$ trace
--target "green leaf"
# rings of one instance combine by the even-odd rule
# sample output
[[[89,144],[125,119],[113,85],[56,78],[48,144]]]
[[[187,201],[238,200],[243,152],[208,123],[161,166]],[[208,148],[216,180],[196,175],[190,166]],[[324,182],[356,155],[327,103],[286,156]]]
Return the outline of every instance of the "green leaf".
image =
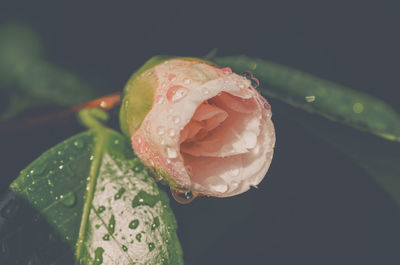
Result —
[[[93,98],[94,94],[89,86],[80,81],[75,75],[45,60],[42,55],[42,46],[38,37],[34,31],[24,26],[11,24],[0,28],[0,91],[4,91],[9,97],[9,102],[8,107],[4,112],[0,114],[0,120],[6,120],[14,117],[24,110],[30,108],[38,106],[47,105],[67,106],[85,101]]]
[[[47,151],[27,167],[11,185],[7,195],[0,203],[0,264],[73,264],[76,259],[82,264],[183,264],[181,247],[176,234],[176,222],[169,205],[168,197],[147,174],[147,170],[133,154],[129,141],[119,133],[102,126],[98,119],[106,119],[102,112],[86,111],[80,116],[92,129],[68,139]]]
[[[282,114],[294,122],[298,123],[313,134],[322,139],[334,148],[338,150],[348,157],[371,177],[400,205],[400,143],[388,141],[365,132],[360,132],[349,127],[344,126],[338,123],[333,123],[327,120],[314,115],[299,111],[287,105],[275,105]]]
[[[390,140],[400,141],[400,116],[398,112],[382,100],[341,85],[336,84],[297,70],[268,61],[244,56],[232,56],[228,57],[217,57],[213,60],[220,65],[229,66],[236,72],[240,72],[246,70],[252,71],[256,77],[260,79],[267,89],[261,90],[264,95],[277,98],[288,104],[301,109],[321,115],[332,120],[341,122],[347,125],[358,129],[367,131],[371,133]]]

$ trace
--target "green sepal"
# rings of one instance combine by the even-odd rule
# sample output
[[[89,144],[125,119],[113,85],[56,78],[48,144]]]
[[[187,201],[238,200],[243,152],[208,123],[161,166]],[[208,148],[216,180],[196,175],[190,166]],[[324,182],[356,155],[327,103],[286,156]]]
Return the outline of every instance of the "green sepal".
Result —
[[[175,59],[193,61],[204,63],[211,65],[215,65],[213,62],[198,58],[190,57],[181,57],[162,55],[155,56],[150,59],[140,68],[134,73],[128,81],[123,91],[120,114],[120,126],[123,133],[129,137],[139,128],[146,115],[151,109],[153,105],[155,89],[158,87],[158,80],[152,75],[141,75],[145,72],[167,60]]]

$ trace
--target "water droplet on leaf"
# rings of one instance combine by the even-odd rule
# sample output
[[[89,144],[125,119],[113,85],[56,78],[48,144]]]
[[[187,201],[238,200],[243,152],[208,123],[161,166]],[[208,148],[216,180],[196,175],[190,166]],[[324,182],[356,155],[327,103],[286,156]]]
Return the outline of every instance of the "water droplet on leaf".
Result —
[[[155,244],[151,242],[152,243],[148,243],[148,245],[149,251],[150,251],[154,250],[155,246]]]
[[[61,202],[64,206],[69,207],[75,206],[74,205],[76,201],[76,196],[74,192],[69,192],[67,193],[62,197],[64,198],[61,198],[61,195],[60,198],[62,199]]]
[[[114,195],[114,199],[116,200],[120,199],[125,192],[126,191],[125,188],[121,187],[123,188],[120,188],[116,194]]]
[[[134,220],[129,223],[129,228],[132,229],[136,229],[137,228],[139,224],[139,220],[137,219]]]
[[[99,247],[97,248],[96,248],[95,252],[95,256],[94,260],[93,265],[101,265],[103,262],[103,257],[104,249],[100,247]]]

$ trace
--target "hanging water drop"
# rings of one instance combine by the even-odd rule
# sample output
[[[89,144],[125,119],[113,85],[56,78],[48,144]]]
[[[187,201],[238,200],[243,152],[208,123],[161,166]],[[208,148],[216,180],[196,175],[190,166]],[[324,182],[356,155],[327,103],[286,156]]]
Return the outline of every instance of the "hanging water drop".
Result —
[[[179,203],[183,204],[187,204],[191,202],[195,199],[196,195],[194,194],[190,191],[183,191],[179,190],[171,189],[171,192],[174,199]]]

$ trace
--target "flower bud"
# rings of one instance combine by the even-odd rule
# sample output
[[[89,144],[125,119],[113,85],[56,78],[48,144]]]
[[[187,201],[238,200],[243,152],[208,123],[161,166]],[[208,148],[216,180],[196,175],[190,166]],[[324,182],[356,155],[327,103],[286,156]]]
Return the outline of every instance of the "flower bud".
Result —
[[[243,76],[233,73],[230,68],[219,68],[208,62],[194,58],[174,58],[166,59],[154,57],[135,73],[125,87],[120,116],[121,130],[130,137],[134,151],[146,165],[151,168],[157,178],[168,182],[171,188],[185,190],[210,196],[223,197],[232,196],[245,192],[252,186],[258,185],[264,177],[271,163],[275,141],[275,132],[271,117],[271,107],[253,86],[258,86],[258,80],[252,76]]]

